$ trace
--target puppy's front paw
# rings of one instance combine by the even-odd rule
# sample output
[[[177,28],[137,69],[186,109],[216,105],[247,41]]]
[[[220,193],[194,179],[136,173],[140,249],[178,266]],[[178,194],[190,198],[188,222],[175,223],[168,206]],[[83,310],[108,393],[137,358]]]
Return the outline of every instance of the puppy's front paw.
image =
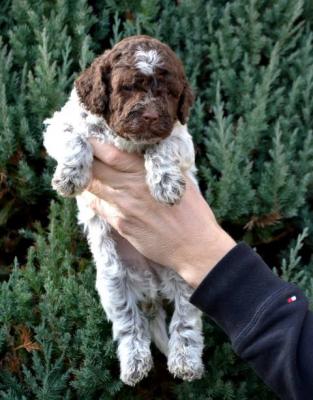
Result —
[[[81,167],[74,167],[62,166],[57,168],[53,177],[52,182],[52,187],[61,195],[65,197],[70,197],[75,196],[79,194],[84,190],[85,190],[89,183],[91,178],[91,174],[90,171]]]
[[[184,177],[180,172],[164,172],[158,177],[154,180],[150,179],[149,186],[152,195],[157,201],[165,203],[171,205],[177,204],[181,199],[185,191],[186,186],[186,182]]]

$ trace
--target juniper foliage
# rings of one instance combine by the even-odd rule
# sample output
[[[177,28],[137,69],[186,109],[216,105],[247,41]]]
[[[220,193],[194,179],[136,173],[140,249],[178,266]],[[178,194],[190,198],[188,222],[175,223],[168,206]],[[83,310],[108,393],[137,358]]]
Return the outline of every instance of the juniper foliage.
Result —
[[[233,353],[226,337],[215,325],[205,318],[205,377],[197,383],[184,383],[171,377],[166,370],[166,359],[154,348],[155,367],[147,379],[133,389],[121,385],[110,324],[106,321],[94,287],[94,267],[83,236],[76,224],[74,202],[57,199],[49,187],[54,161],[47,160],[42,145],[42,121],[65,102],[77,73],[88,65],[93,57],[123,38],[135,34],[150,34],[169,44],[184,62],[186,72],[196,94],[189,124],[196,146],[201,189],[221,222],[236,239],[248,241],[283,278],[300,285],[313,303],[313,221],[312,197],[313,179],[313,137],[311,119],[313,112],[313,6],[310,0],[192,0],[131,0],[55,0],[5,0],[1,2],[0,23],[0,275],[2,280],[0,292],[0,398],[8,400],[49,399],[207,399],[275,399],[274,395],[261,383],[252,370]]]

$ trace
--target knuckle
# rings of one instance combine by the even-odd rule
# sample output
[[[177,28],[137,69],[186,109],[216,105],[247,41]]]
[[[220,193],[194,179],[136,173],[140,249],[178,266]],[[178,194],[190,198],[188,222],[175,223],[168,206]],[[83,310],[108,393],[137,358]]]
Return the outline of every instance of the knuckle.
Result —
[[[101,182],[99,180],[95,179],[93,179],[90,183],[87,188],[87,190],[95,195],[95,196],[100,197],[101,197],[102,188],[101,187]]]
[[[105,161],[108,165],[112,166],[116,166],[119,165],[121,158],[121,151],[116,148],[112,147],[112,149],[106,153],[105,157]]]
[[[130,236],[133,234],[135,229],[138,224],[137,218],[134,217],[130,215],[128,216],[122,215],[117,218],[115,223],[115,227],[119,233],[125,236],[129,235]]]
[[[97,198],[93,198],[90,202],[89,206],[92,210],[97,211],[99,210],[99,199]]]
[[[120,196],[116,198],[115,203],[117,207],[127,220],[131,222],[137,218],[141,214],[142,206],[141,207],[139,202],[131,198],[124,196]]]
[[[119,233],[123,234],[127,234],[129,232],[129,228],[127,219],[123,217],[118,217],[116,221],[116,229],[117,229]]]
[[[115,201],[117,206],[119,210],[125,214],[128,214],[129,208],[129,202],[122,196],[118,196]]]
[[[132,190],[132,195],[134,199],[138,202],[145,198],[145,196],[148,190],[146,184],[144,187],[140,184],[141,185],[133,185]]]

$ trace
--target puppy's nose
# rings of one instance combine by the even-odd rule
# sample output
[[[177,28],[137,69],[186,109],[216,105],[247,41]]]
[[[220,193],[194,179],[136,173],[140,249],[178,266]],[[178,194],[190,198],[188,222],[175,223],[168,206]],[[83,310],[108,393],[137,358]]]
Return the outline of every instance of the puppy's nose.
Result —
[[[145,111],[142,116],[143,116],[144,120],[149,123],[156,121],[159,117],[159,115],[157,111]]]

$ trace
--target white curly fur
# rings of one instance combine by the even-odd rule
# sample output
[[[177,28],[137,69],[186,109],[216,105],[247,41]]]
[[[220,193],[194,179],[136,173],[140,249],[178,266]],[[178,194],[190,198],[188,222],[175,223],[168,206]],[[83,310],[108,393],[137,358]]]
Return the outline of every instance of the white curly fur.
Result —
[[[192,140],[186,126],[177,122],[170,136],[158,144],[148,146],[128,141],[114,134],[103,118],[95,116],[86,110],[73,89],[70,98],[61,110],[45,121],[44,144],[50,156],[57,160],[58,164],[53,179],[53,187],[63,196],[76,196],[79,211],[78,220],[84,226],[97,269],[96,286],[103,307],[113,326],[113,337],[118,343],[118,355],[120,360],[121,378],[127,385],[134,385],[147,375],[152,366],[150,347],[151,339],[167,357],[169,370],[174,376],[187,380],[199,379],[203,372],[202,356],[203,344],[201,313],[189,301],[192,290],[181,277],[171,269],[160,266],[143,257],[104,220],[95,214],[90,208],[88,199],[79,195],[87,186],[91,177],[90,171],[93,158],[92,147],[86,140],[90,137],[96,137],[99,141],[110,143],[122,150],[133,152],[144,152],[147,183],[153,196],[159,201],[171,204],[178,202],[184,193],[185,183],[183,173],[187,173],[195,182],[194,150]],[[174,302],[175,308],[169,328],[169,339],[161,299],[167,299]]]
[[[161,65],[161,59],[157,51],[153,49],[151,50],[146,51],[142,49],[138,49],[135,53],[136,62],[135,66],[144,74],[147,75],[151,75],[153,74],[156,67]]]

